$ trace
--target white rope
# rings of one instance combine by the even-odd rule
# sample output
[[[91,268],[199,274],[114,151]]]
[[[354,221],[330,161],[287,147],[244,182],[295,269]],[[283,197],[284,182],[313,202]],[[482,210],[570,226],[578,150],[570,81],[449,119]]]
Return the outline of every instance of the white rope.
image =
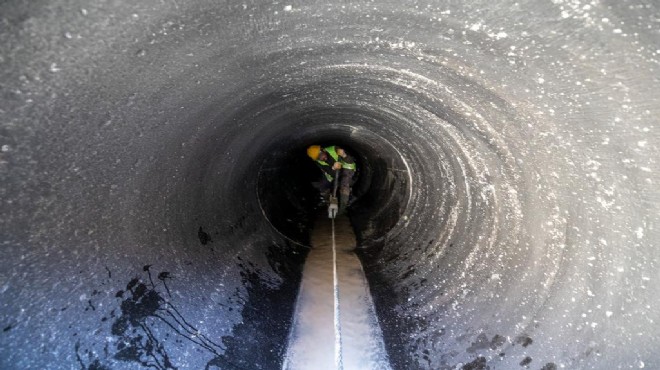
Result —
[[[333,273],[334,295],[334,318],[335,340],[335,366],[337,370],[342,370],[343,368],[342,356],[341,341],[340,318],[339,313],[339,292],[337,268],[336,248],[335,233],[335,223],[333,217],[332,222],[332,237],[333,259]]]

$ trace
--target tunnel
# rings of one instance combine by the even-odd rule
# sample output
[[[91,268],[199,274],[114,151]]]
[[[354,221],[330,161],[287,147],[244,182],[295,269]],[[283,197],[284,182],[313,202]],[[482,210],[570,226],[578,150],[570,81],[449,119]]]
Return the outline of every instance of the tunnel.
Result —
[[[311,182],[320,174],[304,153],[308,144],[341,145],[355,155],[359,170],[348,215],[358,239],[357,251],[368,281],[392,369],[660,369],[660,260],[658,218],[660,213],[658,119],[660,112],[660,5],[649,0],[455,1],[188,1],[184,0],[24,1],[10,0],[0,3],[0,243],[0,369],[281,369],[313,222],[323,210]]]

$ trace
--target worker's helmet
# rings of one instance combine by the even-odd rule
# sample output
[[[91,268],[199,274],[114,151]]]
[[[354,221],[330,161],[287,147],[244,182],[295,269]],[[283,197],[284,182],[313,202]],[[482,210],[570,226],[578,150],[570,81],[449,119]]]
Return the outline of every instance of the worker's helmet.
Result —
[[[307,148],[307,154],[311,159],[316,161],[320,155],[321,149],[320,145],[312,145]]]

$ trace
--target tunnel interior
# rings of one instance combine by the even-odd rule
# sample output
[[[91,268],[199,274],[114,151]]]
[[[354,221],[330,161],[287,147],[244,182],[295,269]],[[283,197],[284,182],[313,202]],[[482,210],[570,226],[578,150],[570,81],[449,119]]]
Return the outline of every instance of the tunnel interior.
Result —
[[[274,144],[263,149],[266,155],[257,175],[257,194],[262,211],[271,225],[286,237],[299,244],[308,246],[307,238],[316,218],[325,214],[326,203],[322,202],[318,191],[312,184],[319,181],[322,175],[316,164],[306,156],[305,151],[309,145],[319,144],[323,147],[333,145],[343,148],[355,158],[358,169],[353,179],[351,205],[348,211],[361,231],[362,241],[381,239],[393,228],[405,210],[406,203],[410,196],[410,185],[405,163],[396,149],[383,138],[370,131],[357,121],[349,121],[350,117],[342,112],[351,108],[343,108],[335,111],[305,114],[291,131],[275,138]],[[337,122],[357,122],[352,124]]]
[[[660,292],[658,238],[658,133],[659,97],[657,3],[642,1],[412,2],[406,7],[398,1],[281,3],[147,0],[139,2],[29,1],[0,2],[0,196],[2,202],[0,280],[0,368],[80,367],[85,369],[140,368],[272,369],[281,367],[313,221],[320,213],[312,183],[320,172],[304,153],[308,144],[344,145],[357,159],[360,172],[349,213],[390,361],[394,369],[560,369],[660,368],[660,312],[654,308]]]

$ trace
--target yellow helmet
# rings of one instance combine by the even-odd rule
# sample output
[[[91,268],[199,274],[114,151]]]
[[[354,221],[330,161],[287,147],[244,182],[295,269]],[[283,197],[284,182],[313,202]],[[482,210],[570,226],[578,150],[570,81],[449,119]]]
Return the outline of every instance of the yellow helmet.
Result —
[[[312,145],[307,148],[307,154],[311,159],[316,161],[318,159],[321,149],[320,145]]]

